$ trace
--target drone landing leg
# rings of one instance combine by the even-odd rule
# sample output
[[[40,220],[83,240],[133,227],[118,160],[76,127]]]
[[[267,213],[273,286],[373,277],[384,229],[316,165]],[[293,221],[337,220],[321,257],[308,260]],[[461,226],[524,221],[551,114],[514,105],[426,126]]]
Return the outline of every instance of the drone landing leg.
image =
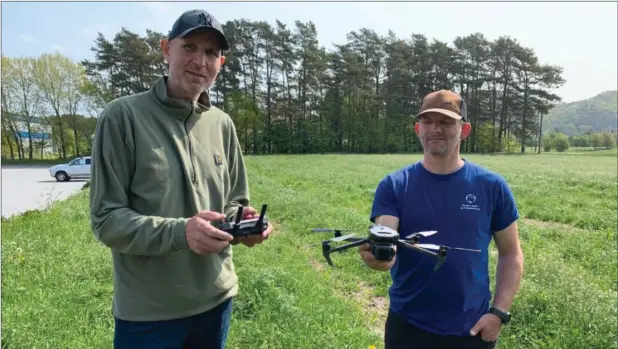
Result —
[[[327,242],[329,241],[326,241],[322,243],[322,249],[323,255],[327,261],[327,262],[330,266],[334,266],[334,265],[330,257],[330,244]]]
[[[369,242],[369,240],[367,239],[361,239],[348,244],[337,247],[338,248],[331,249],[328,241],[324,241],[322,244],[323,255],[327,261],[329,265],[334,266],[334,265],[330,257],[330,253],[334,252],[338,252],[355,246],[359,246],[365,243]]]
[[[443,246],[441,246],[437,254],[439,259],[438,261],[434,267],[433,271],[436,271],[441,268],[445,262],[448,249]]]
[[[440,259],[436,263],[433,269],[433,271],[436,271],[440,269],[444,263],[445,261],[446,260],[441,257],[439,257]]]

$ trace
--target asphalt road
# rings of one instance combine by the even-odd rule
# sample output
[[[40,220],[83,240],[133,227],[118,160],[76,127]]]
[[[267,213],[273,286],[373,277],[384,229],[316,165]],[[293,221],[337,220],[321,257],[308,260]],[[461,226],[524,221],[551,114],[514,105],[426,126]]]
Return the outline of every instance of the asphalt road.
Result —
[[[2,189],[1,193],[2,209],[2,216],[7,218],[13,215],[22,213],[28,210],[35,209],[45,209],[51,202],[65,199],[80,190],[85,183],[85,180],[72,180],[68,182],[58,182],[49,175],[48,168],[51,166],[8,166],[2,166]]]

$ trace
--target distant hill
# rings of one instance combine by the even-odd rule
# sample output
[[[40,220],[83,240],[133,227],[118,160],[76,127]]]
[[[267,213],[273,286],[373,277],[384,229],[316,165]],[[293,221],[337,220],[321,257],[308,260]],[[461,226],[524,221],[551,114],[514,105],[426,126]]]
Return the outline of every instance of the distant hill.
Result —
[[[570,135],[580,134],[591,131],[594,132],[617,129],[618,116],[617,112],[618,108],[618,91],[606,91],[588,99],[569,103],[562,103],[557,105],[551,109],[549,114],[544,117],[543,124],[544,133],[556,129],[560,132]]]

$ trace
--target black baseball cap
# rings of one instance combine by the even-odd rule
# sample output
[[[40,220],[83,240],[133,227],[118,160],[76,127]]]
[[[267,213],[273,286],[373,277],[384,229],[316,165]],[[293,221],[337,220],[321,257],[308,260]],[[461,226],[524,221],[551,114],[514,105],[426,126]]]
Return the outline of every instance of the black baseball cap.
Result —
[[[209,30],[216,34],[220,41],[221,47],[224,51],[229,50],[229,43],[223,31],[223,29],[219,21],[205,10],[190,10],[185,12],[177,19],[168,35],[168,41],[178,37],[183,37],[198,29],[204,29]]]

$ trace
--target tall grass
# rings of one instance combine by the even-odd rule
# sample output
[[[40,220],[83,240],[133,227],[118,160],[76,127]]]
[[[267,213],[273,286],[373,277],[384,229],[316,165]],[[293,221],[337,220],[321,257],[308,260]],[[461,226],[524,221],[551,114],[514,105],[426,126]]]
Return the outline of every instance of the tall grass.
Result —
[[[316,243],[328,236],[309,232],[309,228],[326,226],[365,229],[375,186],[385,174],[419,159],[418,155],[312,155],[308,156],[269,156],[247,157],[254,208],[266,202],[269,206],[269,218],[275,223],[276,233],[264,244],[251,249],[240,246],[234,247],[234,257],[240,280],[240,293],[236,300],[228,348],[246,349],[367,348],[371,345],[382,348],[382,333],[388,302],[389,275],[364,268],[354,250],[334,256],[337,269],[327,266]],[[616,159],[611,157],[564,155],[537,156],[465,156],[471,160],[503,174],[512,186],[522,214],[521,236],[526,262],[524,281],[513,307],[514,321],[502,330],[499,347],[507,349],[547,348],[586,349],[616,348],[616,287],[617,283],[616,248]],[[56,205],[48,212],[34,212],[2,223],[2,348],[110,348],[113,331],[110,304],[112,293],[112,275],[109,251],[95,241],[89,229],[86,191]],[[491,253],[492,277],[497,255]]]

